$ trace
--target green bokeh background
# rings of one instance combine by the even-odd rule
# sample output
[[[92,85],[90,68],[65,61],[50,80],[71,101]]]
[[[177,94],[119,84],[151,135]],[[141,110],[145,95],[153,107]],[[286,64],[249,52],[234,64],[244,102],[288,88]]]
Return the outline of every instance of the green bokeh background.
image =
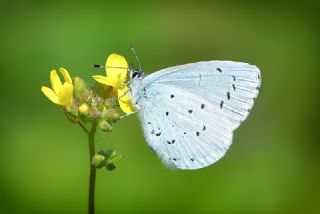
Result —
[[[101,170],[97,172],[96,208],[99,213],[320,213],[319,190],[319,141],[315,133],[319,128],[319,92],[317,88],[319,81],[319,26],[317,20],[318,6],[305,1],[301,4],[272,2],[265,3],[257,1],[217,2],[181,2],[141,3],[137,2],[109,3],[105,2],[69,3],[56,1],[52,3],[7,1],[0,4],[0,28],[1,115],[0,160],[0,213],[87,213],[88,161],[88,147],[85,135],[80,128],[68,123],[60,109],[48,101],[39,90],[42,85],[49,85],[49,70],[63,66],[74,76],[80,76],[92,83],[90,76],[104,71],[92,69],[92,64],[98,63],[103,64],[109,54],[115,52],[123,55],[131,62],[136,62],[129,48],[131,43],[135,45],[144,70],[148,73],[170,66],[203,60],[223,59],[248,62],[259,66],[262,72],[262,85],[260,94],[250,116],[235,133],[234,142],[230,150],[222,160],[210,167],[195,171],[171,171],[165,168],[145,143],[137,116],[130,117],[116,124],[112,133],[97,133],[96,148],[114,148],[126,157],[118,165],[118,169],[112,172]]]

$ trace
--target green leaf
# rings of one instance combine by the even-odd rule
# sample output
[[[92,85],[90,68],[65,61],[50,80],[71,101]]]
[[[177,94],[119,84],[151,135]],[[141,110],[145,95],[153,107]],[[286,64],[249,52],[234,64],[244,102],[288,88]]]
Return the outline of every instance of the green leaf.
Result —
[[[115,154],[110,157],[112,158],[107,159],[107,164],[111,164],[116,162],[123,158],[123,156],[119,154]]]

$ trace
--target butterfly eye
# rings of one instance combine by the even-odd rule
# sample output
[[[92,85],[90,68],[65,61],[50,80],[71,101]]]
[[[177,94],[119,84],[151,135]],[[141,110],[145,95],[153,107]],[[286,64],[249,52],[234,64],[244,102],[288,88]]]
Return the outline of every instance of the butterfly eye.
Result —
[[[135,77],[139,77],[141,73],[136,71],[134,73],[133,71],[132,78],[133,80]]]

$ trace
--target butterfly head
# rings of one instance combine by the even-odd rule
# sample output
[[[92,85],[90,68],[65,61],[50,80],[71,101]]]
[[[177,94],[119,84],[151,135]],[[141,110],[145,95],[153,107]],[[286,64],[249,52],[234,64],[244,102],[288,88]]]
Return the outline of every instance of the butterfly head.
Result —
[[[144,77],[144,72],[141,70],[137,71],[139,70],[135,70],[133,64],[131,64],[128,69],[130,76],[132,80],[137,79]]]

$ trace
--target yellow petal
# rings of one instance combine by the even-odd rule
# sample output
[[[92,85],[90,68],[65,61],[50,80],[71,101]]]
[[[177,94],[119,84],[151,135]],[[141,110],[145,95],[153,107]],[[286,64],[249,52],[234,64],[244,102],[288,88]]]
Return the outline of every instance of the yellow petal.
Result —
[[[136,111],[132,103],[132,100],[129,93],[127,85],[123,87],[118,89],[118,98],[120,98],[119,101],[120,108],[121,108],[123,112],[127,113],[131,113]],[[126,95],[123,94],[127,93],[126,94]]]
[[[43,86],[42,85],[41,90],[46,97],[51,101],[56,104],[60,104],[57,96],[52,89],[49,88],[45,86]]]
[[[114,53],[114,54],[109,55],[106,61],[106,64],[105,64],[107,76],[119,76],[120,74],[120,80],[121,84],[125,82],[127,80],[128,64],[125,58],[122,56]],[[110,68],[113,67],[115,68]]]
[[[60,89],[57,95],[59,100],[59,103],[64,106],[68,106],[70,105],[72,101],[73,93],[74,88],[73,85],[67,82],[65,82]]]
[[[88,114],[90,110],[89,106],[85,103],[83,104],[79,107],[79,111],[83,114],[87,115]]]
[[[54,91],[57,95],[62,85],[61,81],[58,75],[57,74],[56,70],[52,70],[50,73],[50,79],[53,91]]]
[[[62,67],[59,69],[61,74],[63,75],[65,82],[67,82],[71,84],[73,84],[72,81],[72,79],[68,72],[65,68]]]
[[[107,76],[95,75],[91,77],[93,77],[93,79],[94,79],[98,82],[105,85],[114,87],[115,88],[119,88],[120,86],[121,85],[119,76]]]

